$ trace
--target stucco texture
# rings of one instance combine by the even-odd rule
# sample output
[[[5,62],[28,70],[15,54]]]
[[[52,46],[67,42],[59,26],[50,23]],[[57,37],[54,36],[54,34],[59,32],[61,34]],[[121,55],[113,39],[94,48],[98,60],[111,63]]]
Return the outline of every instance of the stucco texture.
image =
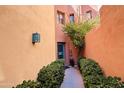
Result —
[[[54,11],[55,9],[55,27],[56,31],[55,29],[56,43],[56,59],[57,57],[57,42],[65,42],[65,64],[69,65],[67,64],[69,64],[70,55],[69,50],[72,49],[72,54],[75,62],[76,64],[77,58],[77,50],[73,45],[71,41],[68,36],[64,34],[63,29],[64,25],[57,23],[57,11],[59,11],[65,14],[65,22],[66,24],[70,22],[69,15],[73,13],[74,15],[74,19],[76,23],[78,22],[78,18],[77,13],[76,13],[71,5],[56,5]]]
[[[93,5],[95,6],[91,5],[83,5],[81,8],[82,13],[84,14],[90,10],[91,12],[92,10],[92,14],[91,14],[93,19],[94,18],[99,15],[98,14],[97,8],[95,11],[95,7],[97,6]],[[93,9],[93,7],[94,7],[94,8]],[[85,20],[85,17],[84,18]]]
[[[32,79],[36,79],[37,75],[37,74],[39,71],[43,66],[48,64],[56,59],[55,48],[55,35],[54,6],[0,6],[0,87],[10,87],[15,86],[15,85],[20,83],[24,80]],[[33,33],[36,32],[40,33],[41,38],[40,43],[38,43],[34,45],[32,43],[32,33]]]
[[[110,75],[114,76],[118,76],[122,78],[123,81],[124,79],[124,71],[123,73],[124,67],[124,6],[102,6],[102,8],[100,10],[100,14],[101,22],[99,26],[95,29],[87,34],[86,37],[86,46],[84,55],[89,58],[91,58],[97,61],[100,65],[107,76]]]

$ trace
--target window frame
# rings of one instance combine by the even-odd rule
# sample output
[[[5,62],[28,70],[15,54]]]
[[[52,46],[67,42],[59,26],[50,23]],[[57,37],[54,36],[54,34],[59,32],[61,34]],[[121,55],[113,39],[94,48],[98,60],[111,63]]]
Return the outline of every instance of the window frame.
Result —
[[[88,20],[91,19],[92,19],[92,10],[88,10],[87,12],[86,10],[86,16],[87,18]],[[91,18],[87,17],[87,15],[90,14],[90,17]]]
[[[65,13],[57,10],[57,23],[60,24],[65,25]],[[62,18],[59,17],[62,16]]]
[[[75,18],[74,13],[72,13],[69,15],[69,19],[70,23],[75,23]],[[73,17],[73,21],[72,22],[71,17]]]

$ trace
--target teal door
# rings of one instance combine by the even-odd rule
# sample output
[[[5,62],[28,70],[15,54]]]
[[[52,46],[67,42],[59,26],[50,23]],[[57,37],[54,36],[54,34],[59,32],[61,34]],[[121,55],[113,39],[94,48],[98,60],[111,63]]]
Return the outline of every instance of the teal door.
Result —
[[[58,59],[65,59],[65,43],[61,42],[60,44],[60,41],[57,45],[58,49]]]

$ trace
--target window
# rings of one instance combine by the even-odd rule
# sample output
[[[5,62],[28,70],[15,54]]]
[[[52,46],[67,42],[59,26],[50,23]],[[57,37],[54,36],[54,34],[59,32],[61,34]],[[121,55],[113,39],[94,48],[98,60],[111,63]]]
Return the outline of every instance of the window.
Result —
[[[70,23],[74,23],[74,14],[70,14]]]
[[[92,11],[90,10],[86,12],[86,19],[92,19]]]
[[[65,14],[59,11],[57,11],[57,23],[64,24],[65,24]]]

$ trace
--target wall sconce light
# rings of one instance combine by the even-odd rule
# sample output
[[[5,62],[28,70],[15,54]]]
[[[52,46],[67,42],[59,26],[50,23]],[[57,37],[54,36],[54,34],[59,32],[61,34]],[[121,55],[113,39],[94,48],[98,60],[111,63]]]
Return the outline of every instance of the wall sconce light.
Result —
[[[41,42],[40,41],[40,34],[36,32],[37,33],[33,33],[32,36],[32,42],[33,44]]]

